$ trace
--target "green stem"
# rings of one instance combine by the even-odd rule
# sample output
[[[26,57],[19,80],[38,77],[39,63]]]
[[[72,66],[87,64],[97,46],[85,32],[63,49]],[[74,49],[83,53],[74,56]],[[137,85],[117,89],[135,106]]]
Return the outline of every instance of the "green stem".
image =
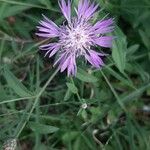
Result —
[[[121,101],[118,95],[113,87],[105,75],[102,70],[100,70],[102,75],[104,78],[106,82],[110,88],[118,103],[122,109],[126,112],[127,112],[126,108],[125,107]]]
[[[83,103],[83,102],[79,94],[80,93],[76,93],[76,95],[78,99],[81,103],[82,105]],[[72,77],[70,78],[72,83],[73,84],[75,85],[73,78]]]
[[[27,117],[25,121],[21,127],[19,131],[16,135],[16,137],[17,139],[25,127],[31,116],[39,100],[39,99],[47,87],[56,75],[58,73],[59,69],[57,69],[50,77],[41,90],[36,97],[36,98],[30,111],[28,116]]]
[[[39,56],[37,57],[36,72],[36,91],[38,92],[40,89],[40,72],[39,74],[40,70],[39,72],[40,67],[39,62]],[[38,125],[40,122],[39,116],[40,114],[40,107],[39,109],[40,102],[38,101],[35,110],[36,108],[35,112],[36,110],[36,116],[35,120]],[[36,132],[35,133],[35,148],[37,149],[40,144],[41,139],[40,138],[40,134]]]

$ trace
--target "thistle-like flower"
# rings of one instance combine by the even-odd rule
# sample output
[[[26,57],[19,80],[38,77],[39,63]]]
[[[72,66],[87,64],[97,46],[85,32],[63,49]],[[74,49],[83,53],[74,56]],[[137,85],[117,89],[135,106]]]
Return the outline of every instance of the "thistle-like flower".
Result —
[[[105,54],[93,50],[93,47],[99,46],[109,48],[112,46],[112,41],[113,37],[111,36],[107,36],[106,33],[112,32],[114,28],[113,23],[113,19],[103,19],[99,21],[94,24],[91,21],[91,20],[98,9],[98,5],[95,5],[95,3],[91,3],[90,0],[79,0],[79,3],[77,8],[75,8],[76,16],[72,17],[71,14],[71,2],[70,0],[64,1],[66,0],[59,0],[59,5],[62,12],[66,20],[66,23],[60,26],[58,26],[52,21],[43,15],[44,19],[40,22],[40,26],[36,27],[38,28],[38,33],[36,33],[38,36],[46,38],[55,38],[57,42],[50,43],[40,46],[40,49],[45,51],[45,56],[48,54],[49,58],[55,55],[56,53],[60,57],[55,61],[54,66],[57,65],[62,73],[64,70],[68,70],[67,71],[68,76],[73,75],[75,75],[77,71],[76,59],[79,57],[83,56],[93,67],[99,68],[104,65],[102,58]]]

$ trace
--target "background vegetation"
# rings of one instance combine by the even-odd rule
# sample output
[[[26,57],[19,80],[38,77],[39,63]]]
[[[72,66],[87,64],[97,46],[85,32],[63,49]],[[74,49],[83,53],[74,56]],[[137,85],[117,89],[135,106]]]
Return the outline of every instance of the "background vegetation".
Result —
[[[106,65],[100,70],[94,70],[87,64],[79,60],[77,77],[73,78],[68,78],[65,73],[58,73],[50,83],[49,82],[53,77],[56,69],[52,67],[53,59],[44,58],[42,54],[38,51],[38,46],[43,43],[43,39],[39,39],[35,34],[37,25],[43,13],[58,24],[64,19],[59,10],[57,0],[0,0],[0,148],[9,139],[18,139],[18,149],[25,150],[35,149],[36,150],[56,150],[60,149],[77,150],[95,150],[99,149],[114,150],[122,150],[126,149],[135,150],[146,150],[150,149],[150,0],[96,0],[100,5],[102,10],[94,19],[99,19],[109,13],[109,17],[114,17],[116,22],[116,28],[113,34],[116,38],[113,44],[112,50],[108,49],[100,49],[104,52],[110,54],[104,61]],[[78,0],[74,0],[72,5],[76,6]]]

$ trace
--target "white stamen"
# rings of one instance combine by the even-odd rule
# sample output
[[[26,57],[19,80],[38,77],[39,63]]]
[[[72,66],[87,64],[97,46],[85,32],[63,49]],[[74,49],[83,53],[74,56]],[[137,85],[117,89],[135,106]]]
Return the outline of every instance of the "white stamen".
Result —
[[[74,24],[71,24],[65,27],[66,31],[63,33],[62,38],[63,39],[60,39],[61,44],[62,42],[63,48],[63,49],[70,50],[67,52],[72,52],[76,54],[76,56],[83,55],[86,53],[85,50],[90,48],[91,43],[90,34],[89,30],[88,29],[89,25],[82,23],[84,24],[80,24],[76,26],[76,25],[75,21]]]

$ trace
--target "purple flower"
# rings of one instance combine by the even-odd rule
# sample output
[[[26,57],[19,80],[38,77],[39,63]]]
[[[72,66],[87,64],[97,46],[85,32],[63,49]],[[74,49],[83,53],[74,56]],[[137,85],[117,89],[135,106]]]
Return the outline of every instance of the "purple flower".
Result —
[[[92,3],[88,0],[80,0],[77,8],[75,8],[76,16],[74,17],[71,16],[71,4],[70,0],[67,1],[63,0],[59,0],[59,5],[62,12],[67,21],[65,26],[65,24],[58,26],[53,22],[43,15],[44,18],[43,21],[40,21],[40,26],[36,27],[38,28],[38,33],[36,33],[38,36],[46,38],[55,38],[57,42],[50,43],[45,45],[41,46],[40,47],[41,50],[45,51],[45,57],[47,54],[50,58],[51,57],[57,53],[59,57],[58,58],[54,64],[54,66],[57,65],[62,73],[65,70],[67,70],[68,76],[73,75],[75,75],[77,71],[76,59],[81,56],[84,56],[87,61],[94,67],[99,68],[104,65],[102,58],[105,54],[98,52],[93,50],[93,47],[99,46],[109,48],[112,46],[112,42],[113,38],[112,36],[107,36],[106,33],[108,33],[112,32],[114,28],[113,23],[113,19],[103,19],[94,24],[91,23],[91,20],[96,12],[99,6],[94,4],[96,3]]]

